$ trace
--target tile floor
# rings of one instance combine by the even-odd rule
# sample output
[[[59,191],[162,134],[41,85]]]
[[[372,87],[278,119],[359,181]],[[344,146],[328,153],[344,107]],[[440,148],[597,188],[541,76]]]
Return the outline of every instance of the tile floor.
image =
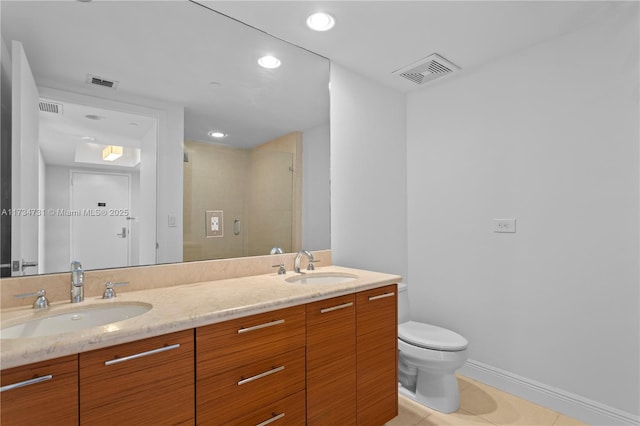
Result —
[[[501,425],[552,426],[576,426],[585,424],[578,421],[510,394],[498,390],[482,383],[463,376],[458,376],[460,390],[461,408],[457,412],[450,414],[444,414],[422,406],[407,398],[400,396],[399,405],[399,416],[386,424],[386,426],[446,426]]]

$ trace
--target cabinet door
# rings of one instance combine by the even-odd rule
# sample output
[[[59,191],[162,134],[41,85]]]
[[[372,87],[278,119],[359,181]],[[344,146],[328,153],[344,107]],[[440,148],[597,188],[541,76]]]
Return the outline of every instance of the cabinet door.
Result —
[[[347,295],[307,304],[307,425],[354,425],[356,418],[356,368],[355,311],[355,295]]]
[[[357,411],[358,425],[368,426],[381,425],[398,415],[397,345],[397,285],[387,286],[358,293],[356,302],[357,308]]]
[[[194,334],[193,329],[179,332],[97,350],[80,354],[80,416],[81,424],[93,425],[106,424],[194,424]]]
[[[1,371],[1,381],[2,391],[0,395],[1,414],[0,422],[3,426],[18,425],[35,425],[39,424],[56,425],[71,425],[78,424],[78,360],[77,355],[64,357]]]

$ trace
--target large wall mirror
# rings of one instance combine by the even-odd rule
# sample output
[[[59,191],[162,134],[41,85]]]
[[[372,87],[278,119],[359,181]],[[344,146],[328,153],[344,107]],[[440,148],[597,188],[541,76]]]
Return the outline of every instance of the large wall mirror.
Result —
[[[292,252],[330,248],[329,169],[329,61],[191,1],[1,1],[0,8],[2,43],[2,118],[0,250],[3,277],[68,271],[71,259],[82,261],[85,270],[269,254],[273,251]],[[257,61],[266,55],[279,59],[279,67],[261,67]]]

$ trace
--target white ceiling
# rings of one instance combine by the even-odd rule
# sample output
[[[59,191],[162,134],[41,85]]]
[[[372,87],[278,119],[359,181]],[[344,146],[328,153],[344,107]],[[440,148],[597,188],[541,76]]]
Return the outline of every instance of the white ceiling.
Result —
[[[12,40],[20,41],[23,45],[37,84],[101,98],[117,100],[144,99],[185,106],[185,140],[212,141],[206,133],[217,129],[230,135],[221,142],[237,148],[252,147],[295,130],[303,131],[327,122],[329,118],[328,83],[329,60],[281,41],[187,0],[161,1],[24,1],[1,0],[3,40],[10,46]],[[257,59],[266,54],[276,54],[282,61],[282,66],[275,70],[264,70],[257,65]],[[87,73],[119,82],[116,90],[86,84]]]
[[[611,1],[224,1],[200,0],[198,4],[184,0],[162,1],[19,1],[1,0],[2,31],[5,42],[14,39],[22,42],[39,85],[59,88],[108,99],[126,95],[158,100],[185,106],[185,138],[189,140],[211,140],[205,134],[210,130],[220,130],[230,135],[223,143],[243,148],[257,145],[293,130],[305,130],[328,121],[329,106],[327,85],[329,64],[322,56],[373,80],[402,92],[424,88],[391,73],[436,52],[462,68],[458,75],[470,72],[488,62],[574,30],[606,15],[607,10],[617,5]],[[305,26],[306,17],[317,11],[331,12],[336,20],[336,27],[328,32],[313,32]],[[284,65],[276,70],[261,70],[256,64],[257,57],[274,53],[282,59]],[[85,84],[87,73],[119,81],[117,91]],[[76,111],[77,105],[64,108],[81,118],[92,111]],[[66,139],[77,138],[80,133],[91,133],[87,128],[68,133]],[[129,123],[141,119],[132,117],[122,119]],[[47,148],[50,157],[56,151]],[[213,9],[233,19],[206,9]],[[285,41],[276,40],[265,32]]]
[[[467,72],[503,56],[572,31],[604,15],[608,9],[616,6],[615,1],[312,1],[219,1],[203,0],[199,2],[259,29],[324,56],[351,70],[402,92],[407,92],[422,87],[391,73],[434,53],[438,53]],[[307,16],[318,11],[329,12],[336,18],[336,26],[328,32],[312,32],[305,26]]]

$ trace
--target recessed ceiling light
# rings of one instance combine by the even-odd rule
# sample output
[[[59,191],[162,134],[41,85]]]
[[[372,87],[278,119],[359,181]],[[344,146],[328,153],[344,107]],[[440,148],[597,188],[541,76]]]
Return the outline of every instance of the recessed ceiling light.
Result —
[[[101,120],[104,118],[98,115],[93,114],[89,114],[84,116],[88,119],[95,120]]]
[[[87,141],[95,141],[95,137],[87,136],[82,136],[81,139]]]
[[[281,65],[281,61],[277,58],[273,56],[267,55],[267,56],[260,57],[258,61],[259,65],[265,68],[269,69],[273,69],[277,68]]]
[[[219,139],[224,138],[228,136],[228,134],[218,131],[211,131],[207,134],[211,137]]]
[[[331,29],[335,24],[335,20],[330,14],[319,12],[309,16],[306,22],[308,27],[315,31],[327,31]]]
[[[138,126],[138,123],[134,122],[129,122],[128,125],[131,126]]]
[[[223,85],[219,82],[215,81],[211,81],[209,84],[211,88],[217,88],[222,86]]]

